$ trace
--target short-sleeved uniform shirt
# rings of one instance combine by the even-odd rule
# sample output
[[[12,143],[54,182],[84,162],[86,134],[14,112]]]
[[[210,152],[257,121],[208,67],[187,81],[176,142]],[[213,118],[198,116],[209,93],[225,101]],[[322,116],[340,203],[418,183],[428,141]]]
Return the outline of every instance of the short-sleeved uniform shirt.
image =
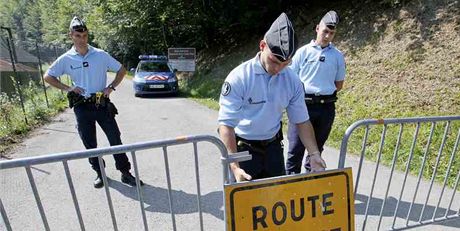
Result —
[[[73,47],[68,51],[59,57],[49,68],[47,72],[48,75],[57,78],[65,74],[70,76],[74,85],[84,89],[83,96],[88,97],[93,93],[103,90],[107,84],[107,72],[108,70],[116,72],[121,68],[121,64],[106,52],[100,49],[95,48],[91,46],[88,46],[88,53],[84,56],[80,55]]]
[[[220,106],[218,121],[220,125],[225,125],[234,128],[237,135],[245,139],[252,140],[265,140],[274,137],[279,130],[283,112],[286,110],[290,122],[295,124],[307,121],[309,118],[306,106],[304,102],[304,92],[302,84],[297,75],[288,68],[284,68],[282,71],[275,75],[271,76],[266,72],[259,61],[260,53],[257,53],[256,57],[241,64],[229,73],[223,85],[219,102]]]
[[[320,45],[316,45],[314,40],[298,49],[293,57],[290,67],[300,78],[304,85],[306,94],[332,95],[336,89],[335,81],[343,81],[345,77],[345,62],[343,54],[331,43],[326,47],[322,49]]]

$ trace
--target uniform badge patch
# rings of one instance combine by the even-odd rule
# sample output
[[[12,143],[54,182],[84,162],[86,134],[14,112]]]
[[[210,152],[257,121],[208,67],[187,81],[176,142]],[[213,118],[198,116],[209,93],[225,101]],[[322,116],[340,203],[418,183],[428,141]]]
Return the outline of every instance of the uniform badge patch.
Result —
[[[231,87],[230,83],[226,82],[225,81],[222,87],[221,93],[223,96],[227,96],[231,91]]]

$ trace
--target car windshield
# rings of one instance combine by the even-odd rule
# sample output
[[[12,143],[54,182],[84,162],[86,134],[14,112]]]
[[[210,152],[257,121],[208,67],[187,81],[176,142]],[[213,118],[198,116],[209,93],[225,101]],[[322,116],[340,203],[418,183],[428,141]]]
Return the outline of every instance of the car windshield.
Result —
[[[140,72],[170,72],[169,66],[165,63],[149,62],[144,62],[140,63],[138,70]]]

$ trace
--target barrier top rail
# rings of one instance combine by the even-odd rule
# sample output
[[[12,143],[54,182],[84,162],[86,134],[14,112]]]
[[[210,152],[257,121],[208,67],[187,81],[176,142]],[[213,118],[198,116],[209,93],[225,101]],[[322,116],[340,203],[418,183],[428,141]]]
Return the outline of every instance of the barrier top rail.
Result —
[[[10,160],[0,161],[0,170],[5,169],[20,167],[64,161],[91,157],[101,155],[106,155],[124,152],[128,152],[134,149],[137,150],[142,150],[166,146],[171,146],[194,142],[207,141],[216,145],[224,157],[229,156],[225,146],[219,138],[209,135],[196,135],[194,136],[182,136],[170,139],[155,141],[133,143],[128,145],[119,145],[95,149],[59,153],[48,155],[29,157]]]

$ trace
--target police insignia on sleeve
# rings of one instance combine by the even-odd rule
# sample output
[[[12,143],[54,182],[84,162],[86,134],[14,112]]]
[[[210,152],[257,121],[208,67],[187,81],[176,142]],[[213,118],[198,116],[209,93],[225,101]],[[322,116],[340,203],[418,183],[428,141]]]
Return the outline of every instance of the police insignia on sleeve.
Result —
[[[225,81],[222,87],[221,93],[223,96],[227,96],[230,92],[231,91],[231,87],[230,83],[226,82]]]

